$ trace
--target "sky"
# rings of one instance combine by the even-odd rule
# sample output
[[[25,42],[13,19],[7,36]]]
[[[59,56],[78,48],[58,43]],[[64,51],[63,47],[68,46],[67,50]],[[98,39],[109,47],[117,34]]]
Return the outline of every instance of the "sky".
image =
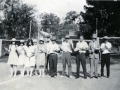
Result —
[[[84,7],[82,6],[86,5],[86,0],[23,0],[23,3],[26,3],[32,5],[36,5],[37,13],[41,13],[45,12],[50,13],[54,13],[55,14],[62,19],[64,18],[67,12],[72,11],[77,11],[75,12],[80,13],[80,11],[84,11]]]

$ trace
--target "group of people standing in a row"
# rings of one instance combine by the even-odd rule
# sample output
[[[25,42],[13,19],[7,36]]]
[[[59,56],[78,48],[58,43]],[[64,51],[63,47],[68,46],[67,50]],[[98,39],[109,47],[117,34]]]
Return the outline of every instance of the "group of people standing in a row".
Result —
[[[30,76],[31,77],[35,72],[40,78],[41,74],[44,78],[46,72],[47,75],[48,73],[49,72],[50,77],[56,77],[57,75],[57,70],[58,52],[59,54],[61,50],[62,52],[62,62],[63,66],[62,75],[61,77],[64,77],[65,75],[66,63],[68,66],[68,74],[69,78],[72,78],[71,59],[71,53],[77,53],[76,56],[76,78],[80,78],[79,77],[80,61],[83,69],[84,79],[88,78],[87,77],[86,62],[86,51],[90,52],[89,53],[90,64],[90,68],[91,72],[90,73],[92,79],[95,75],[95,78],[98,78],[98,62],[101,57],[101,76],[104,76],[104,67],[106,63],[107,71],[107,76],[109,79],[110,73],[110,54],[112,46],[110,42],[108,42],[108,37],[106,36],[102,39],[104,39],[104,42],[100,45],[98,41],[97,42],[97,38],[94,34],[92,37],[92,41],[89,44],[89,45],[84,41],[84,37],[82,36],[80,36],[79,40],[77,43],[75,49],[73,46],[69,41],[70,37],[68,36],[66,36],[61,46],[59,46],[56,42],[56,38],[54,38],[54,37],[50,39],[49,35],[47,38],[47,42],[45,42],[43,38],[40,38],[39,42],[37,44],[37,40],[28,39],[26,44],[22,39],[20,42],[20,46],[16,45],[16,39],[14,38],[12,39],[12,43],[9,47],[9,51],[8,64],[9,64],[11,69],[10,70],[11,73],[10,76],[16,76],[17,72],[17,68],[19,65],[20,69],[20,75],[23,76],[25,75],[25,71],[27,71],[27,72],[26,76]],[[101,51],[101,55],[100,53]],[[49,71],[48,69],[49,67]]]

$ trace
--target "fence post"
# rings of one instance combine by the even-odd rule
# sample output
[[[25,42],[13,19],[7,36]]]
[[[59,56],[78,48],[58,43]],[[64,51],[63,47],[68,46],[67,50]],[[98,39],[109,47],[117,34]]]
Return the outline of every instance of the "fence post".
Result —
[[[2,39],[0,39],[0,58],[2,55]]]

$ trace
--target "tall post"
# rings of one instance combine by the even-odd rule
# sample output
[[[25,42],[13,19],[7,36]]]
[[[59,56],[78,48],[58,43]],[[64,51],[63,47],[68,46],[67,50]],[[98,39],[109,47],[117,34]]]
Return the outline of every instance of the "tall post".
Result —
[[[98,23],[98,18],[96,18],[96,36],[98,36],[98,29],[97,31]]]
[[[30,22],[30,26],[29,35],[29,40],[31,37],[31,20]]]

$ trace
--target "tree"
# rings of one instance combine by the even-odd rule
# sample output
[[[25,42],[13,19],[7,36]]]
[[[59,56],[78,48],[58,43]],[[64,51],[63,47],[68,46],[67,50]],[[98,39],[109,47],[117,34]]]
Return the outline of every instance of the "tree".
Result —
[[[34,8],[33,6],[29,6],[26,4],[20,4],[20,2],[19,2],[20,0],[14,0],[10,1],[12,0],[6,0],[9,2],[6,2],[4,11],[5,19],[4,21],[3,19],[4,28],[5,32],[3,32],[7,34],[7,37],[6,38],[16,37],[17,38],[28,38],[29,34],[30,25],[30,21],[34,22],[31,24],[35,26],[32,26],[32,30],[30,30],[34,33],[31,34],[33,34],[35,33],[32,31],[37,30],[36,27],[37,24],[33,24],[36,23],[34,19]]]
[[[59,28],[60,18],[56,15],[52,13],[48,14],[49,13],[43,13],[40,15],[41,21],[41,29],[43,29],[43,31],[48,31],[46,32],[51,33],[55,35],[56,35],[59,30]]]
[[[84,7],[86,11],[85,13],[81,12],[81,14],[84,19],[85,23],[92,27],[92,31],[90,32],[95,33],[97,27],[98,31],[98,36],[108,35],[111,36],[119,36],[120,34],[120,26],[119,28],[120,18],[119,20],[120,16],[120,11],[119,13],[120,6],[120,2],[106,1],[93,1],[87,0],[87,2],[88,6],[84,6]],[[96,27],[96,23],[97,21],[97,25]],[[119,33],[116,33],[117,32]]]

